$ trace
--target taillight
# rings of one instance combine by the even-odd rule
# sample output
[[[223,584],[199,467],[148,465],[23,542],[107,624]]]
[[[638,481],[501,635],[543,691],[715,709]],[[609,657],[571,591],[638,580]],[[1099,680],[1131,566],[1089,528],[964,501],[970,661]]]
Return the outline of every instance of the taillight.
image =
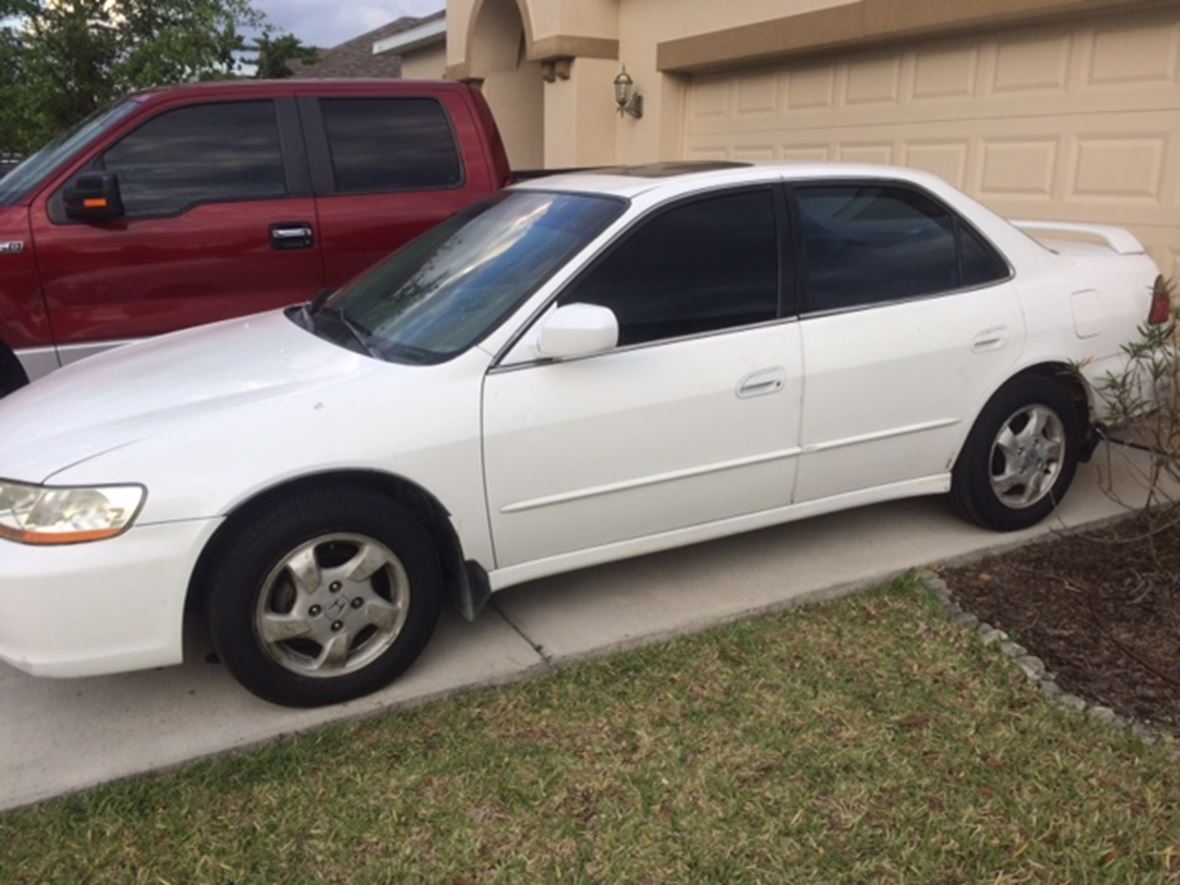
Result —
[[[1164,325],[1170,321],[1172,313],[1172,305],[1169,286],[1161,274],[1156,280],[1152,292],[1152,300],[1147,323],[1151,325]]]

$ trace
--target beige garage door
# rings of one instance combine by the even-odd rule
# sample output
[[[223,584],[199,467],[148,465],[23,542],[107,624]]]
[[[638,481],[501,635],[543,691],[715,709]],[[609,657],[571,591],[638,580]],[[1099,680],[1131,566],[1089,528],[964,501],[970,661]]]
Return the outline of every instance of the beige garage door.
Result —
[[[1144,241],[1165,272],[1180,278],[1180,7],[1110,17],[1073,19],[1062,24],[926,42],[694,78],[687,95],[683,152],[689,158],[809,160],[890,163],[933,171],[1006,216],[1109,223],[1130,228]]]

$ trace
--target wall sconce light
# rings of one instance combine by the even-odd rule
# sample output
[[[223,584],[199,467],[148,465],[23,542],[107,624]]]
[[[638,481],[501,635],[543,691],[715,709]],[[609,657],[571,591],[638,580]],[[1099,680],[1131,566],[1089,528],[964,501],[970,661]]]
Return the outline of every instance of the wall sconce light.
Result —
[[[643,97],[634,88],[634,81],[626,71],[625,66],[614,80],[615,98],[619,115],[628,114],[638,120],[643,116]]]

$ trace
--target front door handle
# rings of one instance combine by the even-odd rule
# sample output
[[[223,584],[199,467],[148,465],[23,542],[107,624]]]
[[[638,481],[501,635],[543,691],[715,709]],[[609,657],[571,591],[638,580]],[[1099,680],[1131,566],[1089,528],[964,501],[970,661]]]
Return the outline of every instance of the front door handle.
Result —
[[[269,229],[271,245],[273,249],[280,251],[311,248],[314,244],[314,232],[310,222],[279,222],[271,225]]]
[[[772,394],[779,392],[785,387],[786,377],[786,371],[781,367],[775,367],[754,372],[742,379],[737,388],[736,395],[743,399]]]

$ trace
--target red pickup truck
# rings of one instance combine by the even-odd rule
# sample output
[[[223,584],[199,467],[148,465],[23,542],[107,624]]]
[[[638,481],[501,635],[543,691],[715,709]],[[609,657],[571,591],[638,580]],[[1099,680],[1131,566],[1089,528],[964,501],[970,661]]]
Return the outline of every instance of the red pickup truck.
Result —
[[[97,114],[37,152],[0,181],[0,395],[68,363],[125,341],[306,300],[319,290],[336,287],[422,231],[509,183],[510,169],[497,127],[480,92],[462,84],[377,80],[371,81],[265,81],[198,84],[135,94]]]

